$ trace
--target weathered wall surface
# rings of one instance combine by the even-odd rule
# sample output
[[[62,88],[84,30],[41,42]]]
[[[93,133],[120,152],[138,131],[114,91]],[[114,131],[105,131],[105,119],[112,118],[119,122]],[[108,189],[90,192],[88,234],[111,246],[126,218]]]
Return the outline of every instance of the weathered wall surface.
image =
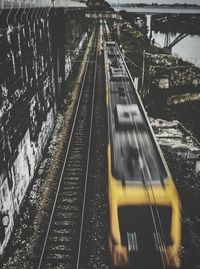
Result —
[[[25,195],[27,189],[36,169],[42,158],[43,152],[54,126],[56,112],[55,99],[55,88],[51,47],[49,20],[48,16],[40,14],[40,17],[35,16],[32,20],[28,17],[27,20],[10,21],[7,26],[5,22],[0,30],[0,234],[0,253],[1,255],[8,241],[15,222],[15,215],[19,213],[20,206]],[[4,22],[2,16],[0,21]]]
[[[83,13],[78,12],[71,14],[69,12],[65,18],[65,25],[66,29],[65,34],[65,44],[66,42],[65,51],[65,79],[67,79],[71,71],[71,69],[79,54],[81,49],[82,49],[83,44],[87,38],[87,27],[86,23],[83,23],[84,20],[86,20]]]
[[[82,21],[84,14],[74,17],[62,9],[51,10],[50,14],[48,9],[22,9],[18,10],[4,10],[0,15],[0,125],[0,255],[2,255],[10,237],[28,187],[41,160],[46,146],[54,127],[56,117],[57,105],[64,90],[67,95],[67,91],[64,87],[64,82],[67,78],[71,70],[73,63],[73,57],[78,53],[82,46],[83,42],[87,38],[86,28]],[[66,48],[71,48],[69,54]]]
[[[152,67],[151,71],[153,75],[152,76],[152,84],[156,85],[158,88],[163,89],[168,89],[176,87],[189,86],[196,87],[200,85],[200,75],[199,70],[197,71],[198,68],[192,67],[182,66],[178,66],[180,67],[173,67],[169,68],[165,67]]]
[[[83,48],[83,44],[87,39],[88,34],[87,32],[88,28],[86,23],[84,11],[78,10],[72,12],[68,11],[66,13],[64,9],[60,8],[61,9],[56,9],[56,14],[55,12],[56,19],[52,19],[51,26],[52,32],[53,54],[53,58],[54,66],[56,81],[56,96],[58,105],[63,100],[63,96],[66,96],[68,90],[65,83],[69,76],[72,70],[72,68],[78,56],[81,52],[82,46]]]

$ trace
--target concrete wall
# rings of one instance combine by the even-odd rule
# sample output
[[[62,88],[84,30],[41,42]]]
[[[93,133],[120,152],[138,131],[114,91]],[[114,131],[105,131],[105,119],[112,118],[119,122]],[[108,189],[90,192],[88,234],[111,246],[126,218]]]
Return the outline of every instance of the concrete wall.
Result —
[[[86,26],[83,22],[84,14],[78,11],[78,14],[66,13],[64,9],[31,9],[21,10],[4,10],[0,15],[0,125],[0,254],[1,256],[9,240],[15,223],[28,188],[41,161],[44,151],[55,125],[57,109],[58,105],[63,94],[67,95],[68,90],[64,87],[64,83],[71,71],[74,58],[82,47],[84,41],[87,37]]]
[[[86,40],[88,36],[87,31],[87,27],[86,23],[84,23],[85,18],[84,14],[77,11],[75,14],[73,11],[73,16],[70,12],[65,18],[65,29],[66,27],[65,36],[65,44],[66,44],[64,49],[65,59],[65,80],[67,79],[71,71],[71,68],[75,62],[78,56],[79,55],[84,43]]]
[[[48,15],[40,13],[40,16],[34,16],[33,19],[9,21],[9,24],[3,23],[0,32],[0,254],[2,254],[4,249],[8,242],[15,220],[15,216],[19,213],[20,207],[28,187],[41,160],[45,147],[54,127],[56,113],[55,96],[55,89],[51,42],[49,20]],[[6,17],[4,13],[1,17]]]
[[[65,12],[65,9],[59,8],[55,10],[54,19],[51,20],[52,37],[53,53],[53,58],[54,66],[56,81],[56,95],[58,106],[61,100],[62,103],[63,97],[68,93],[68,89],[65,83],[69,76],[76,61],[77,57],[81,52],[84,42],[86,42],[88,36],[87,29],[88,31],[87,23],[85,17],[84,12],[79,10],[71,12],[69,11]]]

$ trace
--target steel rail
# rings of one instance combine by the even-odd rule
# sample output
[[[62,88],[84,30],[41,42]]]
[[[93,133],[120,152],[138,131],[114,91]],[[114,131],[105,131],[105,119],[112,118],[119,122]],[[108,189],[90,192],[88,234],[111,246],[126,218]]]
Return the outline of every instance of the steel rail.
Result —
[[[50,218],[48,226],[46,233],[44,242],[38,266],[37,268],[40,269],[42,268],[42,265],[46,248],[49,235],[52,224],[52,222],[59,194],[61,185],[63,178],[64,172],[68,157],[69,151],[71,145],[72,137],[73,136],[76,122],[82,96],[86,78],[87,76],[89,61],[87,61],[86,65],[83,79],[80,93],[76,109],[74,119],[72,126],[71,133],[70,135],[68,144],[61,172],[57,189],[55,199],[54,197],[54,201]],[[89,59],[91,56],[92,52],[92,48],[94,44],[95,37],[93,31],[92,41],[93,45],[90,48],[89,55]]]
[[[82,242],[82,238],[84,222],[85,210],[86,199],[87,189],[88,180],[89,170],[90,157],[91,149],[92,131],[93,125],[94,107],[95,98],[96,86],[96,81],[97,63],[97,53],[98,49],[97,46],[98,42],[98,38],[97,36],[96,43],[96,49],[95,62],[95,66],[93,84],[93,88],[92,103],[91,116],[90,123],[89,140],[87,158],[87,162],[85,179],[84,190],[83,204],[82,208],[81,223],[79,238],[79,242],[77,259],[76,268],[77,269],[79,268],[80,259]]]

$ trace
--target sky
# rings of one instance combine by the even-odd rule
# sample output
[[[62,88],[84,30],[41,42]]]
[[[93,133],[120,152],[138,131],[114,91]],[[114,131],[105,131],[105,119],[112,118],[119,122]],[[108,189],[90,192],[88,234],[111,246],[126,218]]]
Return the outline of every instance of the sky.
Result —
[[[192,4],[199,4],[200,6],[200,0],[110,0],[106,0],[110,3],[118,3],[118,2],[119,1],[119,3],[149,3],[149,4],[153,3],[164,4],[169,4],[180,3],[185,4],[183,3]]]

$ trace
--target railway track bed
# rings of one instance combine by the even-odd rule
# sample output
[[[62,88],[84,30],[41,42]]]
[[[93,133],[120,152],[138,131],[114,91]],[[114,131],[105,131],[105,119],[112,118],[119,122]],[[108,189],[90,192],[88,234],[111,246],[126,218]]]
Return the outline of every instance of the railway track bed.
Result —
[[[84,216],[87,187],[88,174],[90,159],[90,150],[92,134],[93,111],[94,105],[94,99],[96,84],[95,75],[96,77],[97,47],[97,38],[95,33],[94,33],[89,59],[87,63],[80,94],[75,115],[71,133],[63,162],[63,166],[61,172],[53,206],[46,234],[41,252],[39,264],[37,268],[64,268],[78,268],[81,249],[81,244]]]
[[[47,248],[44,252],[45,257],[41,264],[41,268],[75,268],[77,261],[77,257],[78,227],[80,223],[80,213],[82,205],[83,194],[82,189],[84,189],[83,176],[86,166],[86,155],[88,150],[88,146],[86,142],[88,135],[82,131],[88,130],[89,120],[84,114],[91,115],[91,108],[88,104],[89,98],[91,99],[90,91],[91,87],[86,86],[86,92],[82,99],[82,104],[81,115],[78,120],[80,124],[75,124],[76,131],[72,142],[73,148],[69,153],[66,170],[63,175],[64,177],[61,187],[63,192],[59,194],[58,203],[56,207],[54,219],[56,220],[50,229],[54,231],[48,236],[50,244],[47,243]],[[107,137],[105,132],[106,124],[102,119],[106,119],[105,114],[102,117],[102,107],[95,107],[95,114],[99,114],[94,118],[95,125],[94,138],[92,142],[92,157],[91,168],[90,185],[93,180],[93,187],[88,191],[90,197],[87,202],[87,206],[93,199],[93,203],[85,214],[90,214],[90,218],[86,220],[86,236],[84,232],[84,240],[83,244],[88,244],[88,247],[84,246],[84,253],[87,257],[87,261],[81,257],[81,262],[86,269],[88,263],[95,262],[96,257],[90,255],[95,249],[93,244],[98,245],[97,239],[102,237],[97,230],[91,235],[90,231],[95,229],[99,229],[99,225],[104,229],[104,222],[102,217],[106,217],[106,212],[104,200],[106,196],[106,167],[102,163],[105,159],[106,154],[101,153],[102,146],[106,152],[106,141]],[[41,251],[41,246],[51,213],[50,210],[56,191],[58,183],[58,173],[54,180],[49,182],[42,191],[48,193],[43,201],[38,201],[41,205],[36,213],[36,223],[31,224],[31,220],[27,221],[23,226],[28,226],[26,233],[27,239],[20,243],[20,248],[12,249],[12,256],[8,257],[2,266],[3,269],[26,268],[34,269],[38,268]],[[101,106],[105,101],[99,85],[98,91],[100,91],[95,99]],[[55,165],[59,169],[61,161],[65,155],[62,147],[57,149],[61,153]],[[90,70],[94,71],[94,67],[95,60],[91,60]],[[67,144],[63,136],[60,138],[66,150]],[[22,233],[21,227],[17,237],[21,237]],[[97,218],[102,223],[96,226],[97,222]],[[103,144],[99,143],[102,139],[104,135],[104,140]],[[92,81],[93,73],[88,80]],[[29,236],[34,230],[35,235]],[[105,211],[100,211],[101,205]],[[107,238],[105,233],[106,246],[107,244]],[[28,209],[30,217],[32,213]],[[100,77],[98,82],[102,81]],[[38,183],[38,188],[40,187],[40,183]],[[68,129],[65,133],[69,133]],[[97,191],[101,193],[94,193]],[[103,113],[106,113],[105,109]]]

